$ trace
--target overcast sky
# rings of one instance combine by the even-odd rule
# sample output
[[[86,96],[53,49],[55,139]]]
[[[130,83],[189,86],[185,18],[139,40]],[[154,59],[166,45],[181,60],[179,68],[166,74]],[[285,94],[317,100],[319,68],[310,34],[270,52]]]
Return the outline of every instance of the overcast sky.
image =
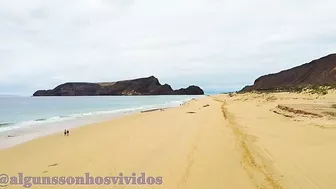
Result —
[[[31,94],[37,89],[52,88],[61,83],[69,81],[85,81],[89,82],[121,80],[154,75],[159,78],[161,83],[170,83],[174,89],[193,84],[199,85],[207,91],[221,91],[240,90],[244,85],[251,84],[260,75],[275,72],[308,62],[314,59],[336,52],[336,2],[331,0],[226,0],[64,0],[0,0],[0,94]]]

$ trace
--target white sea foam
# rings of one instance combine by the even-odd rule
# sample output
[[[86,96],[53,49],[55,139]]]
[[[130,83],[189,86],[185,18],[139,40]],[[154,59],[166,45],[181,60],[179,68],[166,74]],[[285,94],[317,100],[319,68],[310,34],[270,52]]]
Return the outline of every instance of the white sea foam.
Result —
[[[135,107],[129,108],[123,108],[111,110],[97,111],[76,114],[64,115],[56,116],[47,118],[43,118],[35,120],[30,120],[17,123],[6,123],[0,124],[0,148],[6,148],[39,137],[59,132],[65,129],[69,129],[77,127],[84,125],[103,121],[108,120],[115,117],[137,112],[158,108],[162,108],[177,107],[193,98],[186,98],[182,100],[173,100],[168,102],[148,105],[143,105]]]

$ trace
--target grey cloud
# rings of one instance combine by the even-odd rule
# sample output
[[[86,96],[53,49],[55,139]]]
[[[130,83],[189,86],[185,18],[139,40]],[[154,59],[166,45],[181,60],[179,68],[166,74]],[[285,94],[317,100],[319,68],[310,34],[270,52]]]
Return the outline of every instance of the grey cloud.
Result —
[[[161,82],[172,84],[174,88],[182,87],[188,84],[198,84],[209,90],[226,90],[240,89],[244,85],[253,83],[254,79],[260,75],[289,68],[336,51],[335,29],[336,13],[335,14],[336,3],[330,0],[315,1],[265,0],[250,1],[246,0],[229,1],[225,0],[174,0],[166,1],[144,0],[75,0],[71,1],[61,0],[56,1],[42,0],[12,0],[10,1],[0,1],[0,93],[6,93],[11,91],[29,93],[38,88],[49,88],[59,83],[69,81],[108,81],[153,75],[159,77]]]

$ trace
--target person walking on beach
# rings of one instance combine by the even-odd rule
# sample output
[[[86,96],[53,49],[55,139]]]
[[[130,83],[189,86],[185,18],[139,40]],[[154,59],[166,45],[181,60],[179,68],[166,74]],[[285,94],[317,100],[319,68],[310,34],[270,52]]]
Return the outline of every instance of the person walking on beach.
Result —
[[[64,136],[68,135],[67,134],[67,130],[64,130]]]
[[[67,136],[69,136],[69,130],[66,131]]]

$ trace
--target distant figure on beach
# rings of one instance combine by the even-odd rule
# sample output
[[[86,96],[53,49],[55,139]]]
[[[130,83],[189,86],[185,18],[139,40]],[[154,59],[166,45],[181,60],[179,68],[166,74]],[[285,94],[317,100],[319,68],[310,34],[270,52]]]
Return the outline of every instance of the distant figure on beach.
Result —
[[[66,136],[67,132],[67,130],[64,130],[64,136]]]
[[[67,136],[69,136],[69,130],[66,131]]]

